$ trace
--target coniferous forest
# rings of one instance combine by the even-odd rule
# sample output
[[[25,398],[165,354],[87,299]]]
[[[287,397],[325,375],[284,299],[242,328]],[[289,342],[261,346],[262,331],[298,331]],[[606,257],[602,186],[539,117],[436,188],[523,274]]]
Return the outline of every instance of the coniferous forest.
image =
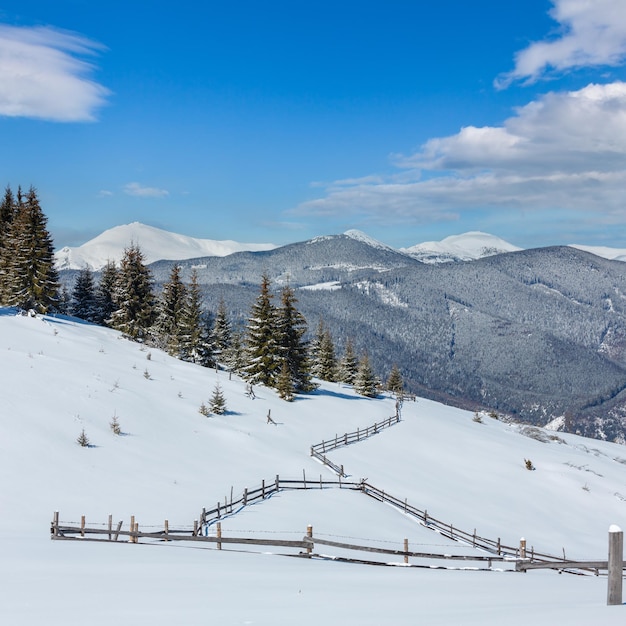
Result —
[[[281,398],[291,402],[297,394],[310,392],[316,388],[313,377],[329,381],[340,381],[355,385],[355,390],[362,395],[375,396],[381,389],[380,381],[371,368],[366,353],[360,359],[353,353],[352,342],[347,338],[344,356],[337,356],[333,339],[323,320],[319,322],[317,334],[310,340],[308,323],[297,307],[295,291],[287,284],[275,295],[268,275],[262,275],[259,294],[251,306],[245,327],[235,332],[222,300],[215,314],[205,309],[196,273],[192,272],[188,283],[182,282],[180,265],[174,264],[159,293],[155,290],[155,282],[139,246],[132,243],[126,248],[119,267],[110,261],[99,273],[98,281],[88,267],[77,272],[72,288],[61,288],[54,262],[54,249],[47,223],[34,186],[25,195],[19,187],[16,194],[7,186],[0,208],[0,304],[27,312],[68,314],[91,323],[108,326],[121,332],[129,339],[162,349],[174,357],[208,367],[219,367],[238,373],[251,385],[259,384],[276,389]],[[394,392],[401,392],[396,380]]]

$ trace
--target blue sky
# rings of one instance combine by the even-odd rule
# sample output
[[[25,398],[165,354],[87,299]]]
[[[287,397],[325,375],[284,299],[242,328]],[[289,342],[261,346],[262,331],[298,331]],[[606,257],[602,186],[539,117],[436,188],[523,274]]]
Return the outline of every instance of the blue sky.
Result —
[[[356,228],[399,248],[472,230],[489,232],[522,247],[572,243],[626,247],[626,55],[626,15],[622,0],[475,0],[295,1],[167,2],[160,1],[5,0],[0,1],[0,185],[37,187],[57,247],[80,244],[112,226],[137,221],[195,237],[281,244]]]

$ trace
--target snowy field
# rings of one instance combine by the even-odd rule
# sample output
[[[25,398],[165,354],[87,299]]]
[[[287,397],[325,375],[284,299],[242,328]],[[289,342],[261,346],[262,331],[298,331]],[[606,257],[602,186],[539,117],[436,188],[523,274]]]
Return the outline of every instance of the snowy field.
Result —
[[[275,478],[336,478],[308,454],[311,445],[383,420],[395,412],[393,398],[369,399],[356,396],[349,387],[324,383],[316,393],[287,404],[268,389],[256,388],[256,399],[249,398],[240,379],[185,363],[121,338],[116,332],[66,319],[24,317],[0,308],[0,362],[3,397],[0,425],[1,623],[10,625],[139,624],[339,624],[624,624],[626,607],[606,607],[606,578],[539,571],[512,573],[494,562],[492,571],[471,570],[473,563],[438,561],[439,570],[402,566],[402,557],[375,555],[399,567],[382,567],[280,556],[291,549],[223,546],[188,542],[139,545],[50,540],[50,522],[56,509],[62,521],[78,523],[85,514],[88,526],[105,523],[109,514],[126,525],[133,514],[142,528],[190,527],[201,512],[227,497]],[[334,463],[343,464],[350,480],[368,482],[458,528],[516,546],[524,536],[530,548],[575,559],[606,560],[608,527],[614,523],[626,528],[626,447],[535,429],[529,431],[483,415],[481,424],[470,413],[420,399],[403,403],[401,422],[366,440],[328,453]],[[479,553],[442,537],[396,510],[354,491],[330,489],[279,493],[222,521],[223,534],[301,539],[310,523],[316,537],[401,550],[406,537],[413,552]],[[218,380],[229,405],[227,415],[203,417],[197,409],[208,401]],[[93,446],[84,449],[75,442],[83,428]],[[334,548],[316,545],[316,551],[329,555],[345,554]],[[115,415],[123,433],[116,437],[109,425]],[[524,459],[531,459],[536,471],[527,471]],[[277,425],[267,424],[268,411]]]

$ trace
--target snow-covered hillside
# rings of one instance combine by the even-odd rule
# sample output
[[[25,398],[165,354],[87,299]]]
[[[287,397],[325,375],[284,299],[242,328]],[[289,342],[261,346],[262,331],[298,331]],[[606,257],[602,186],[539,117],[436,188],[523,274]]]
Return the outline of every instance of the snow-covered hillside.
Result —
[[[220,241],[194,238],[170,232],[140,223],[136,222],[111,228],[93,239],[78,247],[65,247],[55,253],[56,262],[58,269],[81,269],[86,267],[98,271],[110,260],[117,262],[122,258],[124,250],[132,243],[139,245],[147,263],[159,260],[182,260],[205,256],[225,256],[238,251],[256,251],[274,249],[274,244],[247,244],[229,240]]]
[[[474,231],[458,235],[450,236],[440,241],[428,241],[400,250],[426,263],[437,263],[474,260],[488,256],[521,250],[519,248],[498,237],[478,231]]]
[[[62,522],[78,522],[84,513],[88,526],[106,522],[109,513],[126,524],[133,514],[142,528],[162,528],[164,518],[174,527],[190,527],[201,511],[266,479],[335,476],[309,455],[310,445],[375,423],[395,413],[393,398],[367,399],[355,395],[350,387],[325,383],[314,393],[287,404],[272,391],[259,387],[253,400],[239,378],[178,361],[163,353],[126,340],[113,331],[66,318],[16,316],[12,310],[0,309],[0,379],[4,388],[0,432],[1,574],[3,623],[14,625],[190,624],[208,620],[219,624],[312,625],[323,621],[345,625],[416,624],[623,624],[625,607],[606,607],[605,577],[561,575],[548,571],[512,572],[465,569],[388,568],[277,556],[281,548],[216,549],[195,542],[142,545],[49,541],[52,512],[59,509]],[[420,399],[403,403],[401,422],[366,440],[328,453],[333,462],[343,464],[350,480],[363,479],[453,525],[515,546],[523,535],[534,549],[575,558],[605,559],[609,524],[626,525],[626,447],[507,424],[485,415],[477,422],[471,413]],[[351,490],[281,492],[222,521],[223,534],[301,538],[310,523],[318,537],[401,549],[405,537],[414,550],[485,554],[453,543],[392,508]],[[198,412],[219,381],[226,397],[228,414],[206,418]],[[93,447],[81,448],[75,440],[84,428]],[[115,436],[109,425],[115,415],[123,433]],[[536,471],[527,471],[524,459],[531,459]]]

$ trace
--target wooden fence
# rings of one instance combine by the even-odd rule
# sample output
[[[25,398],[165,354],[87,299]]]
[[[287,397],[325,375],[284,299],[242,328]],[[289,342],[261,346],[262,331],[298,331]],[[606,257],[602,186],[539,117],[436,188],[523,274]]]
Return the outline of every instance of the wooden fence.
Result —
[[[329,460],[325,455],[329,451],[361,441],[370,437],[395,424],[400,423],[400,414],[399,413],[364,429],[359,429],[350,433],[345,433],[340,436],[336,434],[334,438],[327,441],[324,440],[320,443],[312,445],[310,449],[310,455],[320,461],[324,466],[328,467],[340,477],[347,477],[343,465],[338,465]]]

